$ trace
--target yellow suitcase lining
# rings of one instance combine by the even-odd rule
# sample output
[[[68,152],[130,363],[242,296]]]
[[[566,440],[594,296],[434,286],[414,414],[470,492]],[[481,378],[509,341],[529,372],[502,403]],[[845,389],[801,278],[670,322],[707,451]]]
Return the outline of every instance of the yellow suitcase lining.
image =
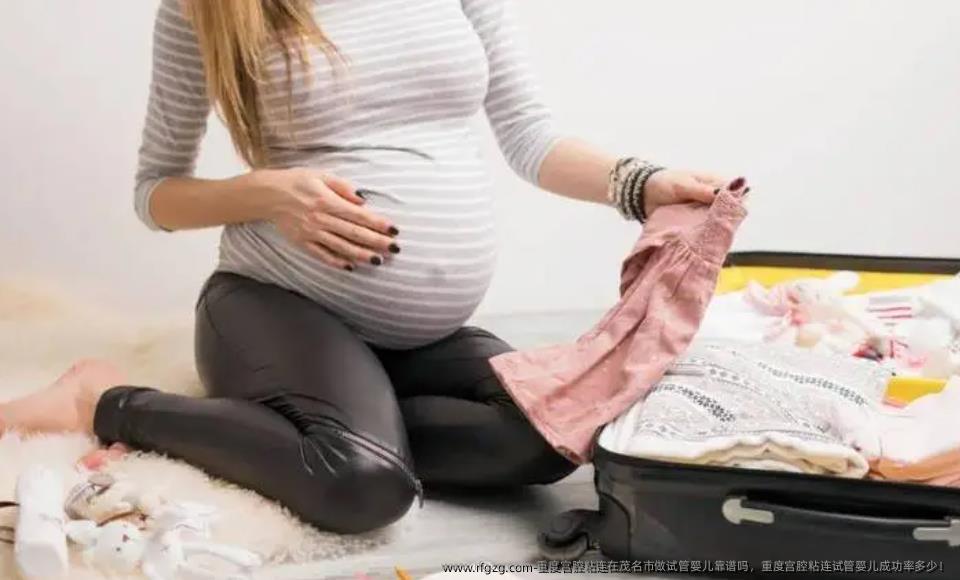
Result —
[[[802,278],[824,278],[830,276],[835,271],[816,269],[761,266],[732,266],[723,269],[719,278],[718,293],[723,294],[743,290],[749,282],[754,281],[768,287],[781,283]],[[950,278],[950,276],[929,274],[873,272],[858,272],[860,276],[860,283],[852,292],[854,294],[907,288],[919,286]],[[929,379],[905,377],[894,377],[888,386],[887,395],[890,400],[907,403],[927,394],[938,392],[945,386],[946,381]]]

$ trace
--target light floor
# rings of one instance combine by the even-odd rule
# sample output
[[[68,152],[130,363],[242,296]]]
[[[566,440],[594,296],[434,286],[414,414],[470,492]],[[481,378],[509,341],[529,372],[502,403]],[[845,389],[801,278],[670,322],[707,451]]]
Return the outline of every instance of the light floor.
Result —
[[[428,497],[424,508],[411,514],[398,525],[391,542],[371,552],[340,560],[272,571],[267,577],[288,579],[355,578],[359,572],[367,574],[372,578],[396,578],[393,569],[399,567],[416,579],[439,571],[443,564],[463,564],[485,562],[508,564],[535,563],[540,560],[535,540],[539,528],[553,516],[567,509],[596,507],[597,500],[592,481],[592,469],[586,466],[554,486],[499,492],[483,497],[447,495],[440,497]],[[518,348],[522,348],[572,340],[598,320],[600,313],[586,312],[485,319],[477,323],[496,333]],[[558,575],[520,574],[524,577],[575,579],[588,576],[567,573]],[[637,578],[633,576],[608,574],[590,575],[594,578]]]
[[[589,468],[584,468],[565,480],[548,488],[520,490],[493,494],[482,498],[465,496],[428,497],[423,510],[411,514],[397,526],[393,541],[370,552],[336,561],[284,569],[281,579],[355,578],[361,571],[373,578],[396,578],[393,569],[398,566],[416,579],[441,570],[443,564],[469,564],[481,562],[504,564],[535,563],[540,560],[536,545],[536,537],[539,527],[552,516],[567,509],[596,507],[596,499]],[[584,575],[562,574],[558,578],[582,578]],[[516,574],[524,578],[547,577],[535,574]],[[603,574],[603,578],[627,578],[623,576]]]

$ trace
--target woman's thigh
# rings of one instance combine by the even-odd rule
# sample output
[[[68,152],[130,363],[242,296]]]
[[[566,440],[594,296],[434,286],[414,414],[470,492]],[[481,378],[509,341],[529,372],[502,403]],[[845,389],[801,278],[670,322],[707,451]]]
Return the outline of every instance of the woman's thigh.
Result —
[[[400,399],[419,396],[439,396],[488,403],[501,403],[513,407],[512,399],[506,392],[496,376],[489,362],[492,357],[514,350],[509,344],[490,332],[476,327],[464,327],[453,334],[435,343],[417,349],[405,351],[376,351],[392,382]]]
[[[490,358],[513,350],[507,343],[485,330],[467,327],[432,345],[409,351],[377,351],[399,397],[418,473],[427,484],[449,484],[461,486],[506,486],[551,483],[571,473],[575,467],[555,451],[529,422],[507,393],[490,365]]]
[[[230,273],[217,273],[209,281],[198,304],[195,341],[197,364],[201,379],[210,396],[243,399],[260,403],[283,415],[304,431],[319,424],[345,429],[385,448],[404,460],[410,459],[403,422],[390,379],[375,354],[339,320],[315,302],[279,287]]]

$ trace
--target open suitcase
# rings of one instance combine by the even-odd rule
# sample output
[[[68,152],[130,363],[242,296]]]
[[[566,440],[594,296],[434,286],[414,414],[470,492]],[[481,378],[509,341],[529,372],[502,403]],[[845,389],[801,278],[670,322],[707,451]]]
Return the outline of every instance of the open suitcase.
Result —
[[[597,570],[662,575],[685,573],[720,578],[788,576],[876,579],[960,578],[960,489],[780,472],[673,464],[618,455],[597,445],[594,456],[595,486],[599,496],[599,510],[572,510],[556,516],[538,537],[542,556],[551,562],[575,560],[597,548],[607,559]],[[960,272],[960,260],[891,258],[772,253],[732,253],[719,282],[718,293],[740,290],[751,279],[767,285],[790,279],[825,275],[841,269],[861,272],[860,292],[918,286]],[[906,402],[942,388],[944,381],[893,379],[887,394]]]

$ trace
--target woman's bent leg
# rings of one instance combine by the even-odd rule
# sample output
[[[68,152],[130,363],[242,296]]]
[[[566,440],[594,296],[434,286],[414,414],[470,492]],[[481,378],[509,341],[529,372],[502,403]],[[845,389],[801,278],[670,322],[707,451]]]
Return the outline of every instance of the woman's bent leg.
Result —
[[[325,530],[346,533],[369,531],[394,522],[406,512],[419,486],[412,476],[410,456],[402,420],[389,378],[371,350],[328,312],[309,300],[279,288],[231,274],[215,274],[198,304],[196,338],[198,371],[212,399],[190,399],[145,389],[119,388],[106,392],[97,408],[95,431],[103,439],[178,457],[213,474],[277,500],[311,524]]]
[[[555,451],[527,420],[498,380],[489,363],[489,358],[512,350],[510,346],[489,332],[475,328],[465,328],[433,345],[410,351],[377,351],[400,397],[417,471],[426,483],[468,486],[505,486],[552,483],[570,474],[576,467]]]

